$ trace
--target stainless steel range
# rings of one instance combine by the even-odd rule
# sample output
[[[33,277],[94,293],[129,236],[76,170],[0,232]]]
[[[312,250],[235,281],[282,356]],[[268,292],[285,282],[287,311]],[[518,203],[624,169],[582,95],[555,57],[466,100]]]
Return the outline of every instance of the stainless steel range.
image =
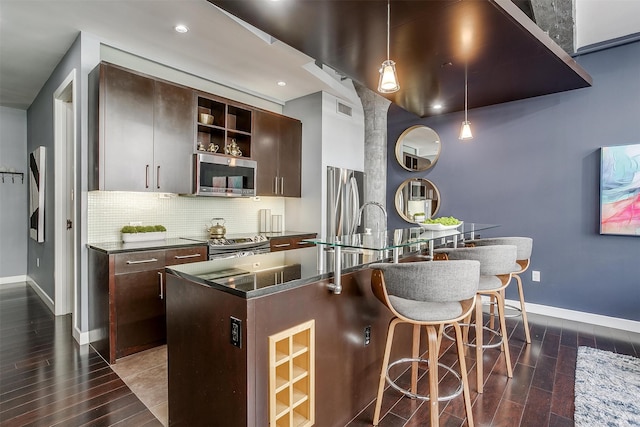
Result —
[[[209,260],[220,259],[227,259],[253,255],[261,253],[265,253],[270,251],[269,239],[263,235],[257,235],[245,234],[241,235],[229,236],[224,238],[212,239],[208,240],[209,254]]]

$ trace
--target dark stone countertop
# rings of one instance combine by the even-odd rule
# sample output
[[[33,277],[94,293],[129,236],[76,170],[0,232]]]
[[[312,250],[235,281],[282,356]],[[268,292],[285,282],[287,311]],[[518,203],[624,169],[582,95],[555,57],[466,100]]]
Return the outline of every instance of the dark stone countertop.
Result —
[[[153,241],[131,242],[127,243],[121,242],[113,242],[91,243],[87,244],[88,248],[100,251],[109,254],[150,250],[157,250],[196,246],[207,246],[207,236],[202,236],[191,236],[165,239]],[[243,236],[248,237],[260,234],[270,238],[293,237],[305,235],[316,234],[315,232],[284,231],[282,232],[256,233],[249,233],[229,235],[229,237],[234,237]]]
[[[103,252],[108,254],[112,254],[128,252],[133,252],[149,250],[154,250],[171,249],[185,247],[202,246],[206,246],[208,242],[184,238],[169,238],[167,239],[150,241],[134,242],[130,242],[126,243],[122,242],[115,242],[93,243],[87,244],[88,248]]]
[[[318,268],[318,254],[316,246],[292,250],[275,252],[238,258],[206,261],[167,267],[167,273],[184,279],[247,299],[258,297],[302,286],[333,277],[332,269],[330,265],[321,272]],[[342,274],[348,273],[366,267],[370,262],[364,261],[364,255],[359,255],[350,262],[343,261]],[[327,264],[331,264],[331,255],[327,255]]]

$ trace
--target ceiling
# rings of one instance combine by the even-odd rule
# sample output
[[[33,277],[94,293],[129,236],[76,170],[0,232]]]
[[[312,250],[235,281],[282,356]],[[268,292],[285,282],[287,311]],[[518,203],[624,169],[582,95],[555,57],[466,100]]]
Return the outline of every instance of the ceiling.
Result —
[[[274,1],[254,0],[212,1],[244,18],[267,33],[238,21],[205,0],[0,0],[0,106],[27,109],[58,63],[81,31],[94,36],[104,44],[196,76],[280,103],[322,90],[340,97],[348,96],[338,77],[321,71],[322,63],[374,89],[377,85],[377,68],[385,57],[386,27],[386,2],[378,0],[341,1]],[[402,90],[388,98],[421,116],[437,113],[429,109],[435,99],[445,106],[439,113],[462,110],[463,104],[464,66],[468,67],[470,108],[584,86],[590,78],[509,0],[450,0],[410,1],[391,0],[391,58],[397,61]],[[461,29],[474,28],[472,42],[465,52],[459,44]],[[615,21],[604,23],[615,28],[635,14],[620,14]],[[172,28],[179,23],[185,23],[192,31],[178,35]],[[575,0],[577,10],[580,3],[596,0]],[[283,88],[275,83],[280,80],[288,82]],[[608,1],[598,0],[605,7]]]
[[[422,117],[445,112],[459,111],[464,108],[465,68],[468,72],[469,108],[494,104],[585,87],[591,84],[591,77],[522,11],[510,0],[433,0],[429,1],[393,0],[390,4],[390,56],[396,63],[401,88],[398,92],[384,96],[405,109]],[[377,89],[380,63],[386,59],[387,1],[320,1],[208,0],[220,7],[373,90]],[[434,104],[442,105],[442,109],[434,110]]]
[[[338,96],[342,94],[340,84],[319,69],[312,58],[258,31],[250,29],[205,0],[166,0],[160,1],[138,0],[0,0],[0,105],[20,109],[28,108],[54,69],[81,31],[95,36],[104,44],[211,81],[257,95],[274,102],[280,103],[323,90]],[[173,27],[180,23],[187,25],[191,31],[185,34],[177,34]],[[278,80],[288,84],[283,87],[277,85]]]

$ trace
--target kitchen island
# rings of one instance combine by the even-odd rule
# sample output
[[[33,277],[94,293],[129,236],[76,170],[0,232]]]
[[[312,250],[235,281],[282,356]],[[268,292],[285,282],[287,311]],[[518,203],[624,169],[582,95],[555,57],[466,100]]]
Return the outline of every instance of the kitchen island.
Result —
[[[335,280],[331,267],[331,256],[326,256],[324,265],[318,266],[319,252],[314,247],[229,260],[210,261],[167,268],[167,335],[169,386],[169,425],[210,426],[282,426],[297,425],[344,426],[375,399],[390,312],[375,298],[370,289],[369,252],[342,253],[341,292],[338,296],[329,289]],[[411,328],[402,324],[397,331],[392,359],[410,354]],[[429,259],[421,249],[412,252],[406,251],[399,262]],[[411,248],[405,239],[405,248]]]

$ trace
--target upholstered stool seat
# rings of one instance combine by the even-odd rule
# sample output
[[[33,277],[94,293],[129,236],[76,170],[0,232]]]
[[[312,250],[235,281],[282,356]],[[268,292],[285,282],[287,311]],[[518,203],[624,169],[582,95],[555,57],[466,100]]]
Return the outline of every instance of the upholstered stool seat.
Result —
[[[441,263],[426,261],[403,263],[383,263],[373,264],[371,283],[373,293],[394,315],[389,324],[374,414],[373,425],[378,426],[385,383],[409,397],[430,401],[431,426],[439,426],[439,401],[452,399],[462,393],[464,401],[468,425],[473,427],[473,421],[462,333],[458,322],[471,314],[474,308],[480,273],[480,262],[464,260]],[[438,363],[439,347],[439,333],[445,324],[452,324],[456,333],[455,337],[460,371],[459,375],[451,368]],[[389,362],[395,329],[401,323],[413,324],[413,340],[411,357]],[[453,373],[461,381],[461,387],[455,392],[447,396],[440,395],[438,389],[438,371],[439,365]],[[404,389],[397,385],[389,376],[389,368],[404,364],[411,365],[411,390]],[[417,394],[418,364],[426,362],[428,366],[429,396]],[[419,356],[420,327],[425,327],[428,339],[428,360]]]

